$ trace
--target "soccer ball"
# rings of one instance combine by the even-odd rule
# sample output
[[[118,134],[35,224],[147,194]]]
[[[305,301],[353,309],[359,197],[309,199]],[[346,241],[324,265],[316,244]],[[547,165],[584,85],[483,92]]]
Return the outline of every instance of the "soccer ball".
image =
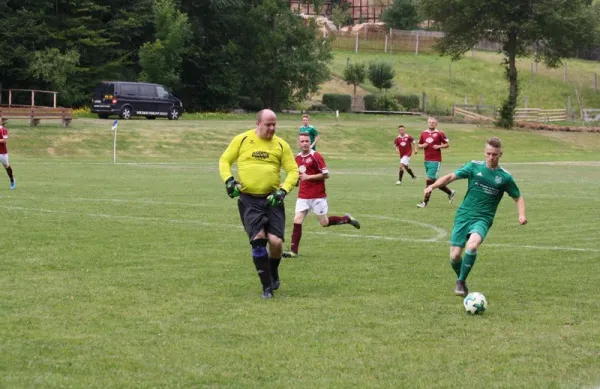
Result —
[[[463,304],[467,312],[471,314],[482,314],[487,308],[487,301],[485,297],[482,293],[476,292],[472,292],[467,295],[464,299]]]

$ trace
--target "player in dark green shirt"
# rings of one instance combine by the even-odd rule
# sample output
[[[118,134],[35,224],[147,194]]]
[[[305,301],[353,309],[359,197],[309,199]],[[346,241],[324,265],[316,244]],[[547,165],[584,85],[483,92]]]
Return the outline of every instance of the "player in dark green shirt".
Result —
[[[302,118],[302,120],[303,126],[299,128],[299,133],[306,133],[309,135],[311,144],[311,148],[316,151],[316,144],[320,139],[318,132],[314,126],[308,124],[309,122],[309,116],[305,113]]]
[[[454,172],[442,177],[424,190],[426,195],[434,189],[448,184],[458,179],[468,179],[468,189],[463,201],[456,212],[450,244],[450,251],[451,265],[457,275],[455,294],[465,297],[468,293],[466,279],[475,262],[478,248],[485,238],[492,225],[497,208],[505,192],[515,200],[518,210],[518,220],[521,225],[527,224],[524,199],[511,174],[498,165],[502,152],[501,141],[497,138],[490,138],[487,142],[485,149],[486,161],[471,161]],[[467,246],[463,257],[463,249]]]

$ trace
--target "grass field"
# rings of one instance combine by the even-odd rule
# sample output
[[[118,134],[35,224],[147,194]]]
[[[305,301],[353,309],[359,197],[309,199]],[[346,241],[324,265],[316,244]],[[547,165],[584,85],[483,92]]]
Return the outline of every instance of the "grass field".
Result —
[[[414,207],[421,200],[424,181],[396,186],[397,162],[392,145],[400,119],[415,136],[425,119],[365,116],[313,116],[312,123],[321,131],[323,152],[332,173],[328,183],[330,214],[352,213],[363,223],[360,231],[347,226],[322,229],[313,215],[305,222],[300,259],[284,261],[281,266],[282,287],[271,302],[259,299],[260,288],[234,202],[228,198],[218,174],[217,159],[233,135],[254,126],[252,115],[192,121],[119,121],[118,163],[113,165],[111,120],[78,119],[67,130],[51,123],[31,129],[24,123],[9,121],[9,151],[18,187],[10,192],[7,178],[0,178],[0,213],[3,225],[0,268],[0,386],[6,388],[586,388],[600,387],[600,306],[598,302],[599,246],[600,134],[553,133],[506,131],[469,125],[441,124],[453,144],[445,153],[443,175],[469,160],[483,158],[483,141],[492,134],[500,136],[505,144],[504,166],[513,173],[527,201],[529,225],[519,227],[514,202],[505,198],[469,279],[470,290],[484,292],[490,305],[483,316],[469,316],[453,293],[455,276],[448,263],[448,239],[454,212],[466,190],[464,180],[452,185],[459,193],[453,205],[438,191],[427,209]],[[300,117],[280,115],[278,134],[293,143]],[[286,199],[289,237],[296,192]],[[413,169],[422,176],[422,155],[413,158]]]

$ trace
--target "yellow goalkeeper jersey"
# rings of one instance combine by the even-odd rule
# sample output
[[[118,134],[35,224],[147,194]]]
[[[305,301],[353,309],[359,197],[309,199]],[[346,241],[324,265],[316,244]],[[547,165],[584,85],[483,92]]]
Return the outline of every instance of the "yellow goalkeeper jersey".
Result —
[[[271,140],[262,139],[256,135],[253,129],[235,136],[219,160],[220,176],[224,181],[233,176],[231,167],[237,161],[238,176],[237,180],[242,185],[241,192],[257,196],[265,196],[280,188],[281,172],[282,167],[287,174],[285,180],[281,187],[289,193],[298,181],[299,171],[289,144],[279,137],[274,135]]]

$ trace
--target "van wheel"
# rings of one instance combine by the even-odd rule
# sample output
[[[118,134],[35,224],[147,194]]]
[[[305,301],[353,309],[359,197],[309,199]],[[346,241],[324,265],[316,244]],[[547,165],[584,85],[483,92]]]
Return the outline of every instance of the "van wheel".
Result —
[[[154,116],[147,116],[145,117],[149,120],[153,120],[157,118]]]
[[[127,106],[124,106],[121,110],[120,114],[120,118],[124,120],[128,120],[130,119],[132,115],[132,111],[131,107]]]
[[[168,117],[169,120],[178,120],[180,115],[179,110],[178,108],[174,107],[169,110]]]
[[[98,114],[99,119],[108,119],[109,115],[107,114]]]

